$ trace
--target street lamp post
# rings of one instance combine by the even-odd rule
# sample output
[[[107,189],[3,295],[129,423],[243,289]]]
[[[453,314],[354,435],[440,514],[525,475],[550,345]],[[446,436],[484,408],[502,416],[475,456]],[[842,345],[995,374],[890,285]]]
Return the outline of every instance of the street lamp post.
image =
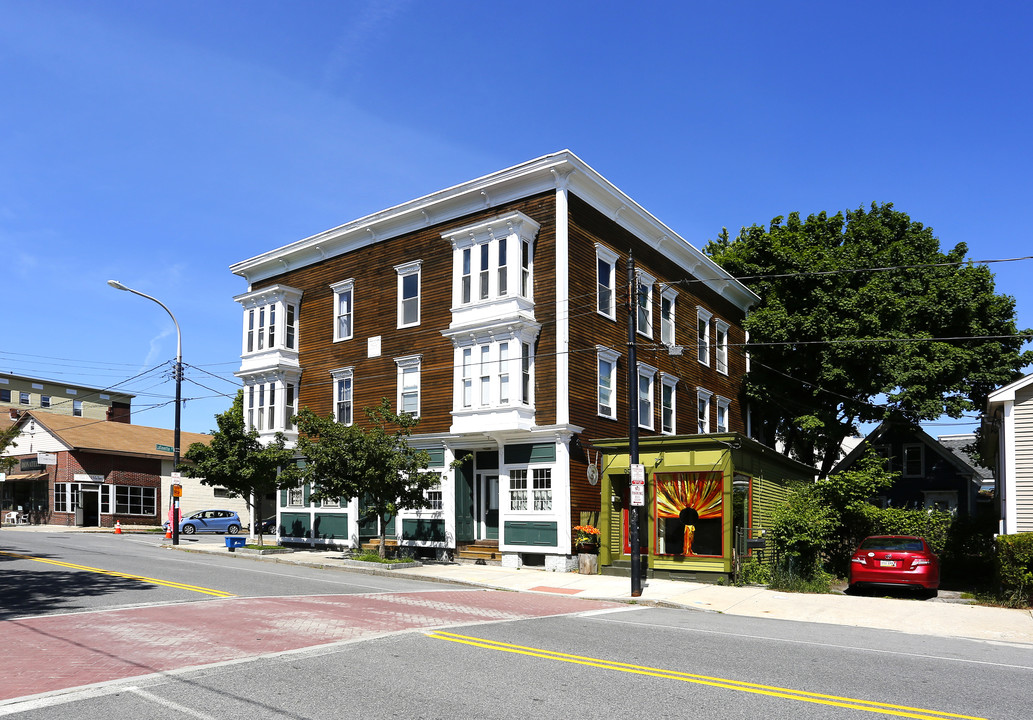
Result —
[[[128,287],[116,280],[108,280],[108,284],[117,290],[127,291],[155,302],[167,312],[175,325],[177,334],[177,348],[175,370],[175,402],[174,425],[173,462],[173,472],[178,468],[180,461],[181,423],[181,392],[182,370],[182,344],[180,327],[174,315],[166,305],[154,297]],[[179,545],[179,511],[180,497],[173,497],[172,529],[172,545]]]

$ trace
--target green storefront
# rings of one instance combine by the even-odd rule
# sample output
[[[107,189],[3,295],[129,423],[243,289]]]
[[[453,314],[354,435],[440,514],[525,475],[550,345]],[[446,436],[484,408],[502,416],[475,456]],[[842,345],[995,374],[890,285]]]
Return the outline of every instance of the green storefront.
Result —
[[[601,573],[630,574],[631,556],[629,524],[631,512],[638,512],[639,543],[643,567],[649,575],[707,582],[731,578],[736,558],[747,554],[770,559],[772,550],[762,534],[771,524],[773,509],[784,499],[790,482],[814,480],[814,469],[797,462],[756,441],[736,433],[644,437],[639,439],[639,463],[644,466],[646,479],[645,506],[631,508],[628,438],[596,440],[591,446],[602,453],[600,473],[601,509],[599,520],[601,539],[599,562]]]

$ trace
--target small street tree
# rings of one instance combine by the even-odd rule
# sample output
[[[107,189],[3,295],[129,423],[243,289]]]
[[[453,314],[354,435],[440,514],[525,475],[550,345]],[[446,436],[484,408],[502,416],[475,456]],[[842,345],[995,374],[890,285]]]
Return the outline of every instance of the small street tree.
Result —
[[[287,471],[293,482],[311,484],[314,500],[358,498],[362,510],[375,514],[379,529],[379,556],[386,557],[386,516],[395,514],[400,509],[428,508],[427,491],[439,481],[434,474],[423,472],[430,464],[429,453],[409,446],[407,439],[420,420],[407,413],[396,414],[385,398],[378,407],[366,408],[367,426],[339,424],[332,416],[322,417],[304,408],[296,418],[299,430],[297,451],[305,460]]]
[[[181,469],[187,476],[199,478],[204,485],[223,487],[247,499],[249,505],[253,496],[255,513],[259,524],[263,518],[263,501],[266,495],[289,485],[290,479],[280,474],[280,469],[293,464],[293,451],[285,448],[285,437],[279,432],[270,444],[263,445],[255,429],[245,430],[243,411],[243,392],[239,390],[231,408],[215,417],[219,429],[213,432],[210,444],[193,443],[183,457],[191,463]],[[264,544],[262,531],[259,525],[259,544]]]
[[[12,423],[9,427],[0,430],[0,472],[8,472],[17,463],[17,459],[13,457],[1,457],[11,448],[18,447],[14,439],[19,434],[20,430],[16,424]]]
[[[983,409],[989,392],[1016,379],[1033,359],[1033,352],[1020,350],[1033,334],[1016,328],[1014,297],[996,294],[993,275],[987,267],[966,262],[967,247],[963,242],[943,253],[934,232],[888,204],[876,205],[830,216],[820,213],[803,219],[796,213],[773,219],[769,226],[744,227],[733,241],[725,231],[704,250],[762,298],[745,319],[751,362],[746,391],[753,410],[754,425],[769,445],[781,440],[795,459],[819,466],[819,476],[825,477],[838,459],[843,439],[857,434],[859,423],[878,422],[893,415],[916,423],[946,415],[958,419],[964,412]]]

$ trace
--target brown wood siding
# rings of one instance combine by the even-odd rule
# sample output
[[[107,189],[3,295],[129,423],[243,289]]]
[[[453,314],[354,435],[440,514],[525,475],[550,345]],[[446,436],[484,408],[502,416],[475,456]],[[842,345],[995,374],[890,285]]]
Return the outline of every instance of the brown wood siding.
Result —
[[[729,430],[745,433],[745,412],[741,398],[742,379],[745,372],[743,313],[732,304],[692,278],[676,264],[573,195],[570,201],[571,327],[571,423],[585,427],[585,439],[628,436],[628,388],[627,303],[626,262],[629,247],[633,252],[636,266],[657,277],[657,283],[670,283],[678,292],[675,309],[675,341],[685,348],[682,357],[671,356],[659,341],[660,291],[654,286],[653,301],[653,340],[638,335],[636,345],[638,360],[679,378],[676,388],[676,433],[694,434],[696,426],[696,386],[730,399]],[[709,367],[698,362],[696,355],[696,308],[698,304],[729,325],[728,376],[715,370],[713,347]],[[596,241],[617,253],[617,320],[611,320],[596,312]],[[616,388],[616,421],[601,417],[597,414],[597,343],[619,352]],[[660,378],[655,378],[653,431],[641,430],[642,435],[660,434]],[[717,409],[711,408],[711,428],[715,426]]]
[[[555,422],[555,297],[555,231],[553,194],[545,193],[399,236],[256,283],[253,289],[279,283],[303,290],[298,320],[299,358],[303,371],[299,395],[299,408],[306,407],[321,415],[332,414],[335,400],[331,369],[354,367],[354,412],[358,423],[366,420],[361,408],[376,406],[384,396],[396,407],[397,369],[394,358],[421,354],[421,421],[416,430],[419,434],[448,432],[451,422],[454,359],[452,343],[441,335],[451,322],[452,247],[441,233],[517,209],[542,224],[534,251],[536,317],[543,325],[537,351],[546,356],[537,359],[535,378],[536,417],[539,425]],[[419,326],[397,329],[397,275],[393,266],[422,259]],[[329,285],[354,278],[353,339],[334,342],[334,294]],[[381,356],[367,358],[367,338],[381,336]]]

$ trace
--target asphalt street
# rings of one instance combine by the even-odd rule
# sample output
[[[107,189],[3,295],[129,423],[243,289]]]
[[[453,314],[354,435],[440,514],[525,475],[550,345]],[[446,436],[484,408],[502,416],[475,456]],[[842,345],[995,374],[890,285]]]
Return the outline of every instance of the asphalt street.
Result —
[[[1,633],[7,670],[0,676],[0,715],[35,719],[99,717],[291,718],[558,717],[612,718],[615,714],[699,718],[855,718],[870,717],[1026,719],[1033,672],[1033,646],[898,632],[838,624],[792,621],[584,599],[562,588],[563,575],[538,574],[537,592],[505,592],[403,578],[163,549],[151,538],[36,533],[33,537],[5,531],[0,538]],[[198,542],[214,550],[221,537]]]

